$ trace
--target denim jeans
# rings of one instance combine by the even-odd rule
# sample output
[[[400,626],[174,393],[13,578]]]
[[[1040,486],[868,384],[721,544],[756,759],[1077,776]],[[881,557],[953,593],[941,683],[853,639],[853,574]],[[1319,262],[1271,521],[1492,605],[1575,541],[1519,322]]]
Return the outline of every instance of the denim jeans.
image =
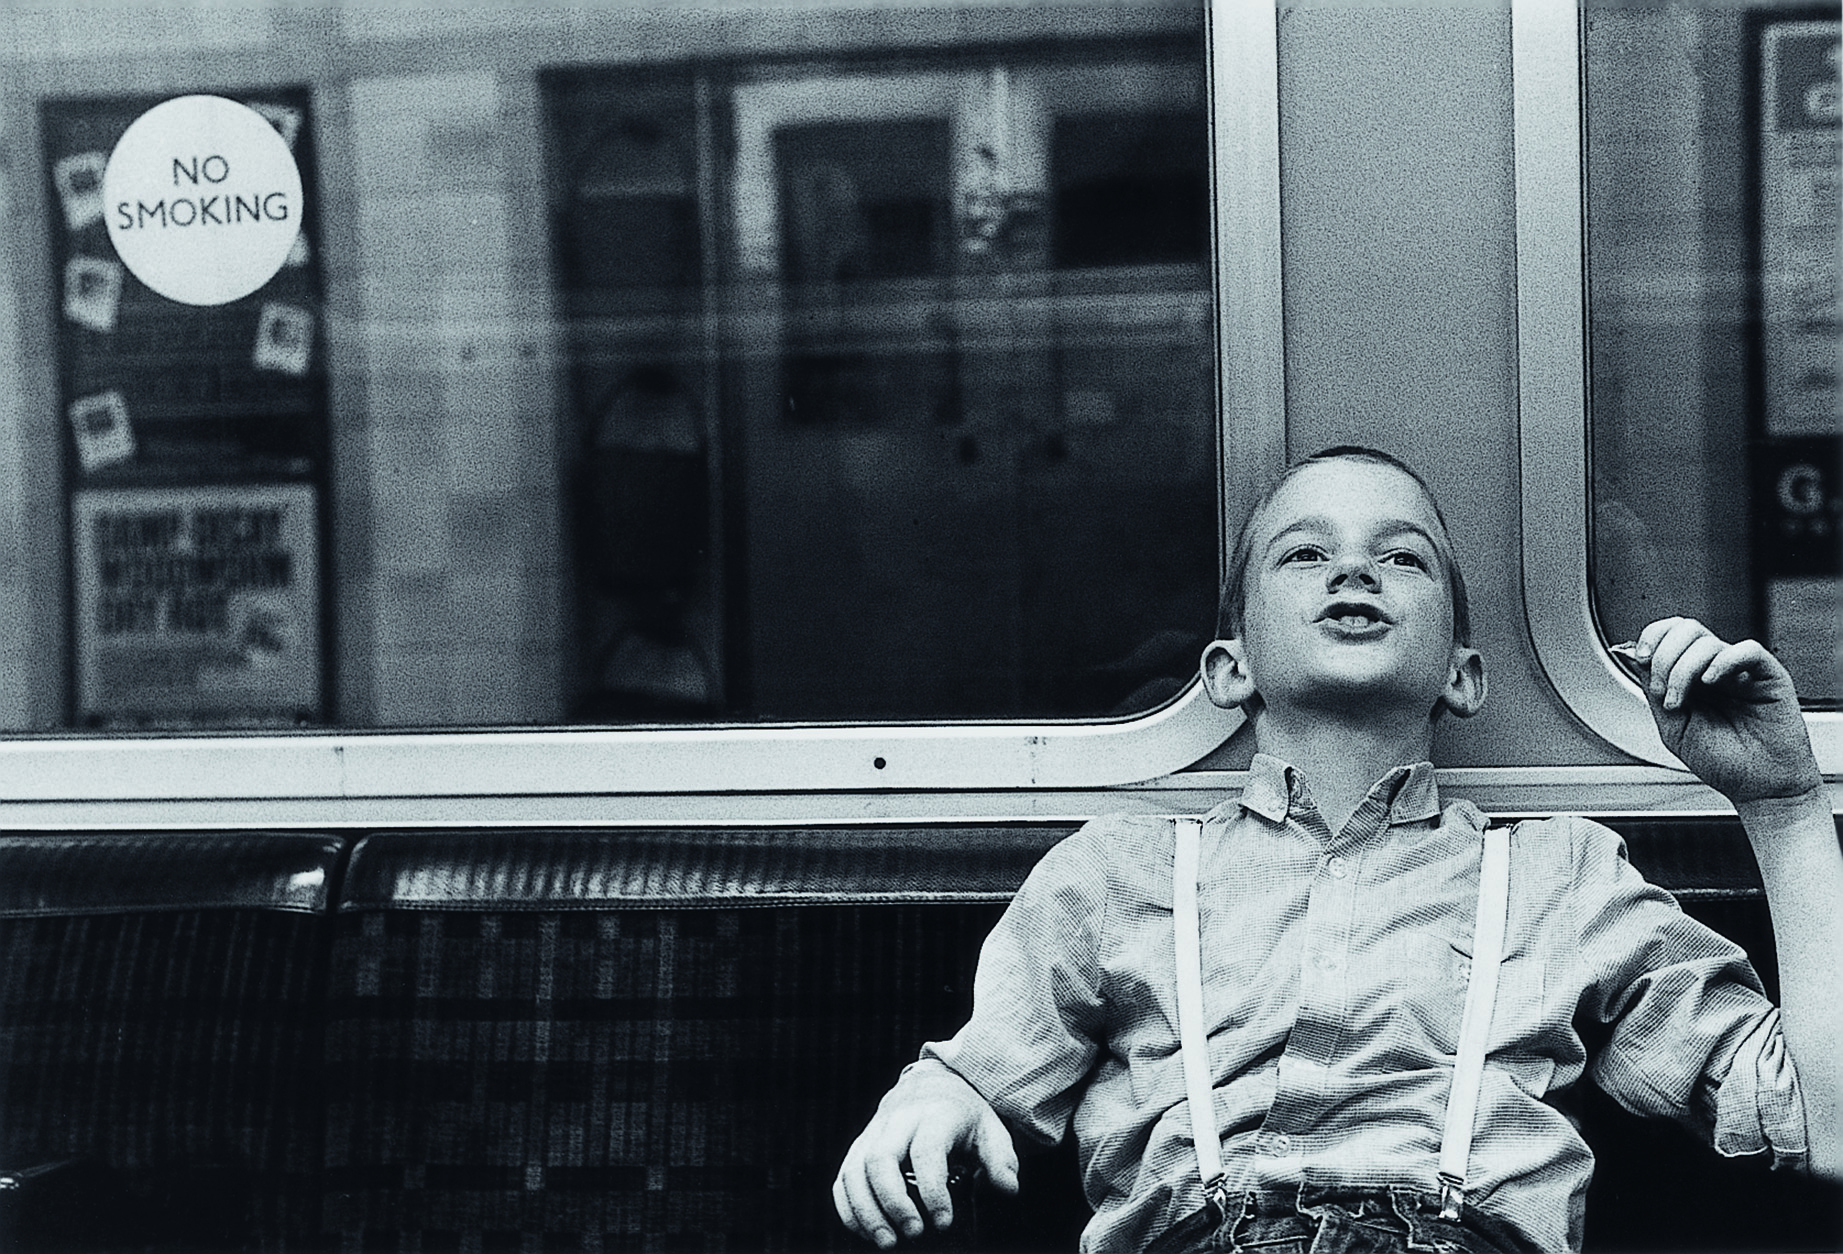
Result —
[[[1231,1203],[1228,1215],[1219,1221],[1208,1211],[1178,1224],[1153,1242],[1146,1254],[1522,1254],[1528,1245],[1498,1222],[1471,1209],[1460,1222],[1440,1218],[1437,1197],[1407,1189],[1366,1191],[1326,1190],[1305,1186],[1296,1192],[1249,1192]]]

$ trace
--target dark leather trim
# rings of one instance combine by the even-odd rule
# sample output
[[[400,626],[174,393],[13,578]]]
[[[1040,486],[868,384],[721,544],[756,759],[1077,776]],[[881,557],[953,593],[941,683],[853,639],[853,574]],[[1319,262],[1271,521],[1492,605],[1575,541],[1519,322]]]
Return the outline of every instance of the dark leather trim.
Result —
[[[975,901],[1008,899],[1044,852],[1074,828],[1063,824],[929,827],[613,830],[590,831],[508,830],[463,833],[394,832],[369,835],[355,847],[340,906],[343,911],[389,908],[452,909],[569,909]]]
[[[324,913],[345,843],[337,836],[286,832],[169,833],[70,832],[0,835],[0,918],[110,914],[202,909],[237,909]]]
[[[428,831],[374,833],[358,842],[339,908],[563,909],[981,901],[1006,900],[1046,849],[1075,829],[1063,822],[859,827]],[[258,832],[73,832],[0,835],[0,918],[210,908],[270,909],[314,913],[326,911],[345,841],[333,834]],[[1751,898],[1761,894],[1758,870],[1736,819],[1714,815],[1670,818],[1602,816],[1601,820],[1625,836],[1634,864],[1655,883],[1687,898]]]
[[[597,830],[505,829],[469,832],[386,832],[369,835],[356,846],[340,909],[565,909],[980,901],[1008,899],[1043,852],[1075,828],[1069,822],[1030,824],[784,828],[609,829]],[[1739,823],[1731,815],[1701,817],[1601,817],[1626,838],[1633,863],[1654,882],[1685,898],[1749,898],[1761,895],[1760,875]]]

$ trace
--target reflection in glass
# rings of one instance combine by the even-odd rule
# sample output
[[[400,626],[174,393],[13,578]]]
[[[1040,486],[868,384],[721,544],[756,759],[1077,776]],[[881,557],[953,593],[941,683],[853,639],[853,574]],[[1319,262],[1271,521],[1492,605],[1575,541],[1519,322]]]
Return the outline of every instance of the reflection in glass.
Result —
[[[1626,639],[1661,612],[1693,613],[1730,638],[1760,637],[1788,664],[1809,704],[1843,700],[1843,452],[1838,430],[1838,21],[1834,13],[1775,6],[1638,8],[1608,5],[1585,13],[1589,286],[1592,403],[1593,569],[1597,613],[1608,640]]]
[[[334,5],[307,21],[285,0],[251,5],[248,22],[197,21],[109,0],[97,19],[53,6],[0,18],[19,134],[39,139],[2,209],[21,247],[9,274],[21,318],[0,349],[22,399],[6,471],[19,509],[0,718],[7,728],[133,730],[1097,717],[1149,710],[1187,684],[1213,617],[1219,526],[1202,3],[821,0],[794,5]],[[101,187],[113,139],[155,101],[239,85],[295,150],[305,173],[302,246],[265,289],[223,308],[182,310],[123,271],[102,223]],[[235,566],[218,562],[224,510],[242,517]]]
[[[1217,559],[1206,120],[1200,41],[1188,23],[1182,38],[1046,54],[977,52],[916,63],[703,65],[678,76],[585,71],[547,78],[553,145],[576,165],[558,184],[558,279],[567,310],[585,528],[577,537],[584,661],[571,714],[577,719],[949,719],[1119,715],[1151,709],[1187,684],[1212,621]]]

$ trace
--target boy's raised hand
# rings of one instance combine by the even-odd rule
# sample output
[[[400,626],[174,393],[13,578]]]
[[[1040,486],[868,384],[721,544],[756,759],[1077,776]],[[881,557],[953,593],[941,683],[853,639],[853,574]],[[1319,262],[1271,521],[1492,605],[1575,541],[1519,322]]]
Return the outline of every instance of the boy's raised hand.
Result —
[[[904,1174],[905,1161],[914,1175],[917,1190],[935,1228],[948,1228],[954,1219],[948,1187],[948,1154],[955,1149],[970,1149],[978,1155],[990,1180],[1007,1193],[1017,1192],[1017,1159],[1009,1131],[995,1112],[971,1085],[939,1062],[929,1060],[915,1064],[883,1098],[875,1116],[849,1149],[832,1191],[840,1219],[854,1232],[886,1249],[895,1243],[897,1231],[913,1239],[925,1231],[922,1217],[910,1197]]]
[[[1823,784],[1791,677],[1777,658],[1753,639],[1729,644],[1693,618],[1668,618],[1648,625],[1636,640],[1635,658],[1650,669],[1645,691],[1663,744],[1701,778],[1738,806],[1754,801],[1797,797]]]

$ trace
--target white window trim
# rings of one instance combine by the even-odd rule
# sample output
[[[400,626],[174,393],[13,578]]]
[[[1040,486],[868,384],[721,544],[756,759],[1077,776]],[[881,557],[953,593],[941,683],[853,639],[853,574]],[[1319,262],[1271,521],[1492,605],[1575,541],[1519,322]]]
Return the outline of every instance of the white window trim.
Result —
[[[1641,690],[1611,656],[1593,618],[1589,570],[1588,411],[1581,21],[1577,0],[1512,0],[1517,231],[1523,599],[1538,660],[1563,702],[1588,728],[1625,753],[1646,763],[1684,769],[1662,743]],[[1843,712],[1809,712],[1805,717],[1820,766],[1827,776],[1843,775]]]
[[[652,728],[197,735],[107,739],[37,737],[0,742],[0,793],[14,803],[592,796],[618,794],[1096,788],[1154,779],[1191,765],[1216,748],[1242,723],[1240,713],[1214,707],[1195,680],[1173,701],[1143,716],[1120,721],[736,726]],[[1215,241],[1233,241],[1214,257],[1223,518],[1238,519],[1252,506],[1253,486],[1284,458],[1279,211],[1277,24],[1272,0],[1210,0],[1207,17]]]

